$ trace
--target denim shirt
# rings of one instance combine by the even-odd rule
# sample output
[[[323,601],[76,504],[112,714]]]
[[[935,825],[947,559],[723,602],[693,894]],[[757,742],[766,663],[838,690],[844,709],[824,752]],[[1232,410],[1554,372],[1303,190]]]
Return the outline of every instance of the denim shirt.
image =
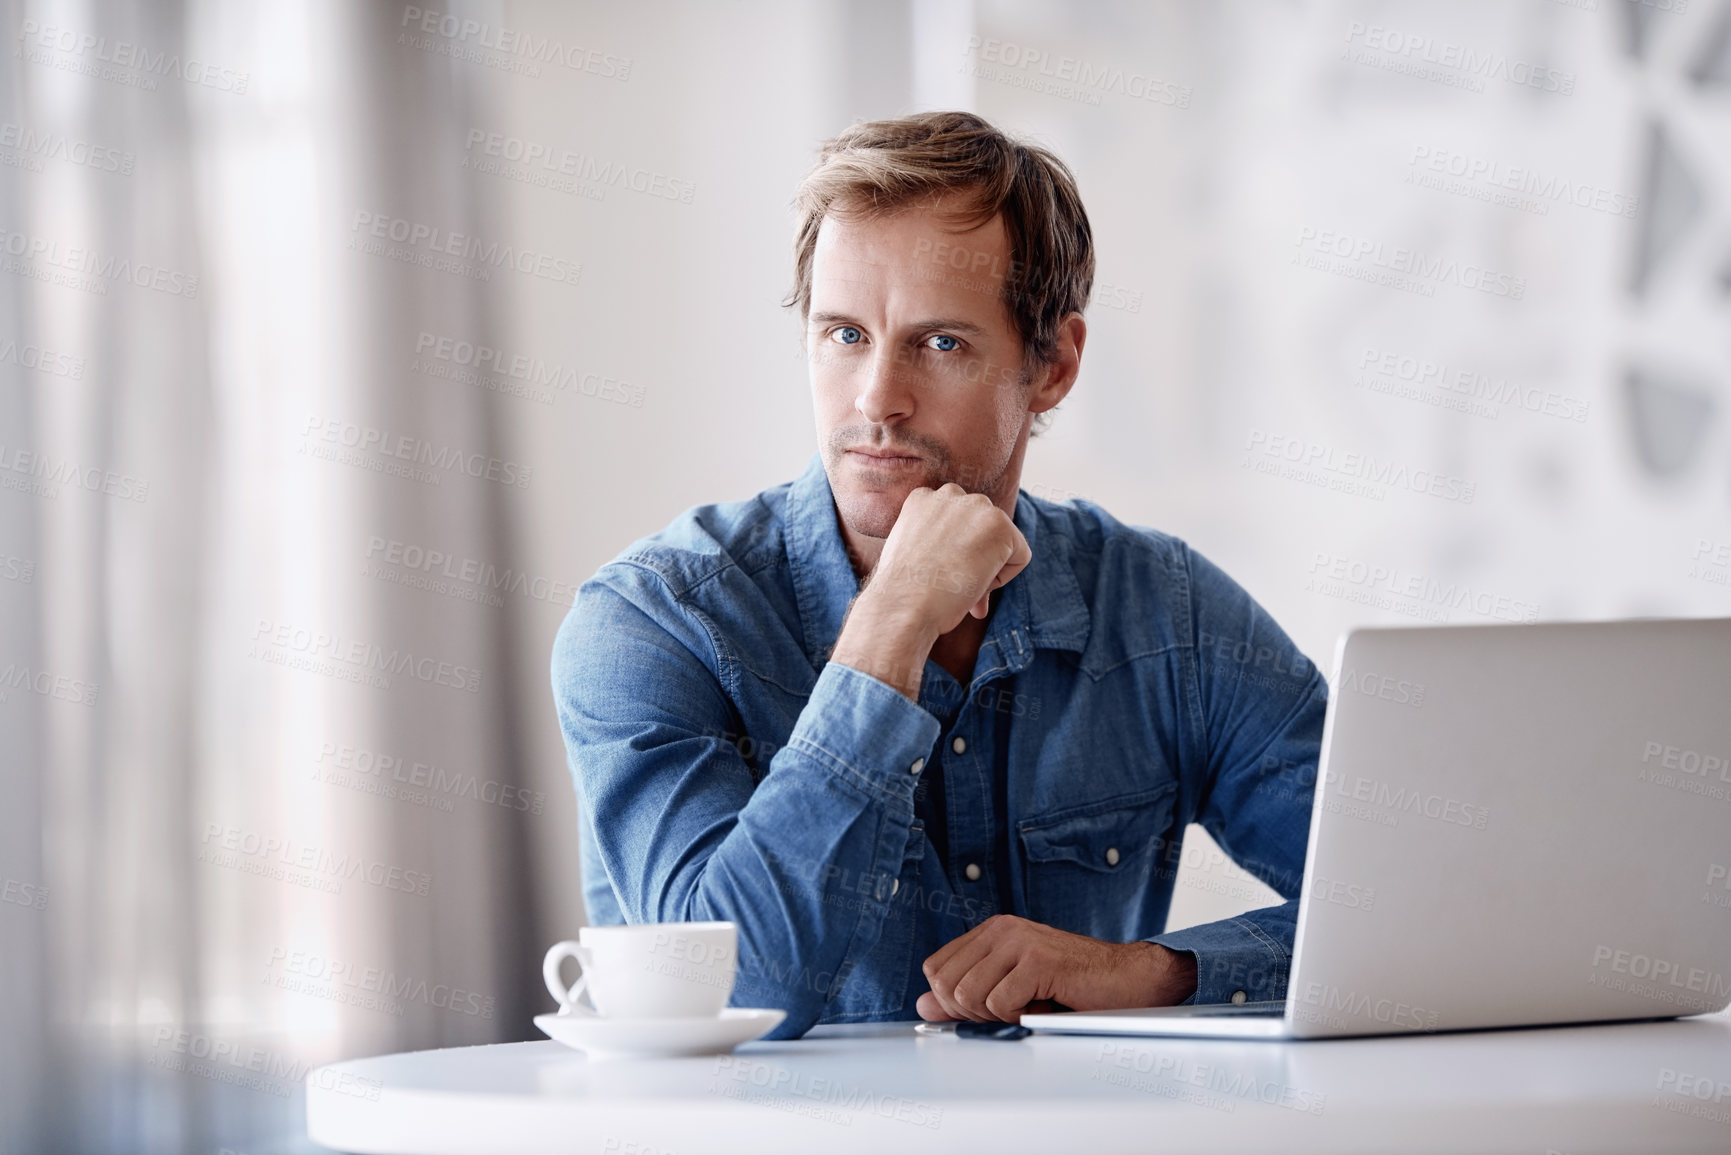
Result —
[[[822,459],[815,454],[803,476],[744,501],[691,508],[664,531],[634,543],[581,587],[555,641],[551,680],[579,803],[584,892],[592,924],[730,920],[739,926],[740,958],[732,1005],[786,1009],[777,1037],[797,1037],[817,1023],[915,1019],[926,956],[997,912],[1103,939],[1153,941],[1196,956],[1199,1003],[1284,999],[1327,694],[1325,679],[1242,587],[1176,537],[1121,523],[1091,502],[1053,503],[1019,492],[1013,519],[1032,549],[1032,562],[997,593],[969,684],[928,660],[917,704],[878,679],[827,659],[859,584],[848,558]],[[1199,822],[1234,860],[1289,902],[1164,935],[1186,827]]]

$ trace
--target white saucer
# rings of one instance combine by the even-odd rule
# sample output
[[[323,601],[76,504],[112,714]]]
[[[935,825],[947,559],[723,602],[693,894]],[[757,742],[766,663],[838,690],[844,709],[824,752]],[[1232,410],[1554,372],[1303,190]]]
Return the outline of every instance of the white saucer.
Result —
[[[762,1037],[782,1022],[787,1012],[777,1009],[724,1008],[716,1018],[610,1019],[587,1013],[547,1013],[536,1016],[533,1022],[550,1038],[584,1052],[592,1059],[667,1057],[725,1054],[739,1044]]]

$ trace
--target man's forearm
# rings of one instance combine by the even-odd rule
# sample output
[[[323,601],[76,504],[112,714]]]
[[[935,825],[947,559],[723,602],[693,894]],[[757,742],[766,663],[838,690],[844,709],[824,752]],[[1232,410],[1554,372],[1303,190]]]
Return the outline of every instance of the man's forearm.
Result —
[[[734,996],[746,1005],[782,1007],[789,1013],[778,1035],[797,1035],[811,1026],[873,948],[892,903],[906,861],[918,773],[909,771],[931,750],[940,730],[937,719],[870,675],[836,662],[824,667],[766,774],[753,777],[733,744],[718,737],[733,721],[717,707],[716,674],[696,656],[695,647],[608,584],[591,582],[581,592],[555,654],[555,697],[583,803],[622,913],[629,923],[729,920],[740,926],[740,970]],[[680,627],[684,619],[667,611],[665,619]]]
[[[913,616],[862,591],[850,605],[829,660],[851,667],[884,682],[917,704],[925,662],[937,638]]]
[[[1188,951],[1175,950],[1156,943],[1141,941],[1128,945],[1135,950],[1144,974],[1144,993],[1133,1006],[1170,1006],[1182,1003],[1197,991],[1197,966],[1195,954]]]
[[[789,1013],[777,1037],[798,1036],[815,1022],[875,943],[902,873],[913,812],[913,763],[931,747],[937,723],[930,715],[904,704],[899,694],[849,667],[827,668],[785,746],[776,751],[768,774],[735,811],[731,830],[706,854],[695,854],[689,837],[666,837],[624,889],[625,906],[633,921],[732,921],[741,925],[739,974],[735,994],[749,1005],[782,1007]],[[657,827],[666,822],[660,793],[635,787],[617,806],[607,793],[598,797],[597,826]],[[675,764],[670,776],[681,780],[690,772]],[[640,767],[642,755],[628,751]]]
[[[984,619],[992,592],[1015,577],[1031,561],[1031,549],[1010,515],[981,493],[968,493],[951,481],[934,490],[922,486],[909,493],[865,584],[849,608],[829,660],[848,666],[890,685],[917,704],[924,666],[934,644],[971,614]]]

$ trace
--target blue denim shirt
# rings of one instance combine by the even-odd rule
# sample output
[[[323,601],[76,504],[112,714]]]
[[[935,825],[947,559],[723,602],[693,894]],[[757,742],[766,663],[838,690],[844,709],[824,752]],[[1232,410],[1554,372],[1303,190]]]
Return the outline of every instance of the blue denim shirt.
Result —
[[[1032,548],[1032,562],[998,592],[969,685],[928,660],[917,704],[878,679],[826,659],[857,587],[820,456],[797,479],[741,502],[698,507],[628,548],[581,587],[555,642],[551,679],[578,797],[586,900],[591,923],[732,920],[740,930],[740,967],[732,1005],[786,1008],[777,1037],[797,1037],[817,1023],[915,1019],[925,957],[994,913],[1005,912],[1103,940],[1149,940],[1196,955],[1199,1003],[1284,998],[1327,693],[1325,679],[1245,590],[1179,539],[1120,523],[1097,505],[1018,496],[1014,520]],[[1163,935],[1186,827],[1199,822],[1234,860],[1290,901],[1226,920]]]

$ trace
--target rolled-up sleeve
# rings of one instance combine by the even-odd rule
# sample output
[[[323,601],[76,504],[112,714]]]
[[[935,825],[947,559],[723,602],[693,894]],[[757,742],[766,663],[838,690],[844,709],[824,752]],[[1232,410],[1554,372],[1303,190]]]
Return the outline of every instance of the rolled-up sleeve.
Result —
[[[727,735],[740,724],[719,677],[717,651],[701,613],[682,603],[656,573],[631,563],[614,563],[582,587],[555,643],[552,674],[554,696],[580,805],[621,914],[630,923],[729,920],[739,928],[740,958],[733,1005],[783,1008],[789,1013],[774,1037],[796,1037],[810,1028],[878,940],[907,846],[918,770],[940,733],[937,719],[888,685],[848,666],[824,665],[786,744],[776,751],[759,783]]]

